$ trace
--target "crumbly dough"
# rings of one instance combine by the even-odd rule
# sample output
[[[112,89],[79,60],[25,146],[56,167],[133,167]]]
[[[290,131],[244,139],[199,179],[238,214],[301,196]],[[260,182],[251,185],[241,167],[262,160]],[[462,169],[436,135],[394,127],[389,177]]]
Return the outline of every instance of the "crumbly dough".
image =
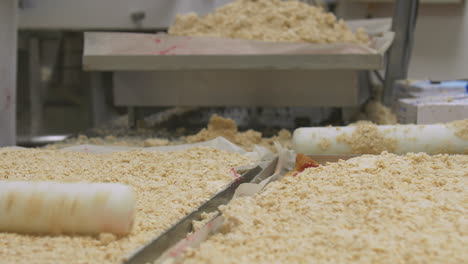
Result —
[[[221,189],[212,187],[225,185],[233,180],[230,171],[233,167],[250,164],[250,160],[240,155],[209,148],[194,148],[189,150],[165,153],[137,151],[108,154],[96,154],[49,150],[28,150],[0,149],[0,180],[26,180],[38,181],[45,180],[67,182],[118,182],[131,186],[137,194],[137,210],[134,228],[129,236],[117,237],[110,234],[102,234],[96,237],[76,236],[33,236],[5,233],[0,233],[0,264],[24,263],[39,264],[58,263],[119,263],[125,257],[154,238],[204,202]]]
[[[357,115],[354,119],[362,121],[370,121],[376,124],[381,125],[394,125],[398,124],[398,120],[396,115],[395,115],[390,108],[384,105],[379,101],[374,100],[369,102],[365,105],[364,110]]]
[[[201,214],[201,219],[198,221],[192,221],[192,227],[193,231],[197,231],[203,227],[216,216],[220,213],[218,211],[214,211],[214,212],[207,213],[205,212]]]
[[[290,147],[292,135],[288,130],[281,130],[276,137],[268,138],[262,138],[262,133],[252,130],[248,130],[244,132],[239,132],[237,125],[234,120],[228,118],[224,118],[218,115],[214,114],[210,119],[207,129],[203,129],[196,135],[189,136],[184,140],[188,143],[194,143],[201,142],[213,139],[217,137],[223,137],[235,144],[240,146],[247,150],[252,150],[255,144],[267,147],[274,150],[274,142],[277,141],[285,147]]]
[[[201,17],[194,13],[177,16],[175,23],[169,28],[169,33],[173,35],[194,36],[223,37],[241,39],[270,41],[277,42],[299,42],[322,43],[352,43],[369,44],[369,37],[362,28],[353,33],[342,20],[337,20],[334,14],[326,12],[321,7],[315,7],[299,1],[265,0],[237,0],[218,9],[213,13]]]
[[[261,146],[268,147],[274,151],[276,150],[272,147],[274,146],[274,142],[277,142],[285,148],[288,149],[292,149],[292,135],[290,131],[286,129],[283,129],[279,131],[277,136],[274,136],[270,138],[262,138],[262,142],[260,144]]]
[[[224,137],[228,140],[235,144],[242,146],[252,146],[261,142],[262,138],[262,134],[253,130],[249,130],[243,133],[238,133],[237,125],[234,120],[222,118],[222,117],[215,114],[210,119],[208,126],[208,128],[201,130],[198,134],[186,137],[186,142],[191,143],[201,142],[213,139],[217,137]]]
[[[209,263],[225,264],[230,263],[442,263],[466,263],[468,256],[468,199],[466,189],[468,185],[468,155],[453,156],[445,155],[430,156],[425,154],[409,154],[404,156],[385,153],[379,156],[368,155],[307,170],[295,177],[291,176],[270,185],[266,191],[256,196],[236,199],[222,209],[225,220],[221,232],[213,236],[198,249],[190,250],[184,264]]]
[[[103,233],[99,235],[99,239],[103,245],[107,245],[106,246],[111,243],[116,241],[117,240],[117,236],[113,234],[107,233]]]
[[[450,125],[454,127],[455,127],[456,130],[455,135],[461,138],[461,139],[468,140],[468,119],[463,120],[457,121],[456,121],[449,124]]]
[[[54,144],[48,145],[44,148],[51,149],[60,149],[72,146],[80,145],[85,144],[102,145],[115,146],[138,147],[154,147],[172,145],[173,143],[166,139],[153,138],[141,139],[143,138],[120,137],[113,136],[99,137],[88,137],[84,135],[80,135],[76,138],[73,138],[60,142]]]
[[[385,151],[391,152],[395,152],[398,143],[397,139],[393,138],[386,137],[385,134],[379,131],[378,126],[366,121],[362,121],[355,124],[356,128],[352,134],[344,133],[336,137],[337,142],[344,143],[350,146],[351,150],[351,154],[357,155],[360,154],[379,154]]]
[[[255,144],[263,146],[275,151],[274,142],[279,142],[284,148],[292,148],[292,135],[290,131],[283,129],[277,135],[270,138],[264,138],[261,133],[253,130],[249,130],[244,132],[239,132],[237,125],[234,120],[214,114],[210,119],[209,123],[206,129],[202,129],[199,133],[186,137],[182,137],[174,141],[170,141],[166,139],[152,138],[145,139],[141,138],[107,136],[103,138],[97,137],[88,137],[83,135],[57,143],[46,146],[47,149],[60,149],[72,146],[85,144],[104,145],[118,146],[139,147],[154,147],[172,145],[201,142],[213,139],[217,137],[224,137],[230,141],[249,151],[253,149]]]
[[[329,149],[331,145],[331,143],[329,139],[324,138],[319,142],[319,146],[322,151],[325,151]]]
[[[143,141],[143,146],[146,147],[154,147],[165,146],[170,145],[170,141],[166,139],[150,138]]]

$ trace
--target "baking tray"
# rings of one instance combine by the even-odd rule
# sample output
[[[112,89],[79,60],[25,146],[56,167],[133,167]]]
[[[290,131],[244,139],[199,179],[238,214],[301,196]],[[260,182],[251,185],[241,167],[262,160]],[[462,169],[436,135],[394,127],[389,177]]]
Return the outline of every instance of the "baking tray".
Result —
[[[141,264],[152,263],[165,253],[169,249],[175,245],[180,241],[186,238],[189,233],[193,232],[192,222],[201,220],[201,215],[204,213],[209,213],[217,211],[219,206],[227,204],[233,197],[236,190],[241,184],[251,182],[254,178],[258,179],[261,178],[265,179],[273,174],[276,168],[279,159],[276,159],[271,162],[263,169],[259,166],[247,172],[226,187],[226,188],[219,192],[210,199],[159,236],[129,256],[123,264]]]
[[[300,42],[274,42],[224,38],[175,36],[166,34],[155,34],[108,32],[85,32],[83,60],[83,66],[84,70],[112,71],[205,70],[213,69],[234,70],[245,70],[274,69],[278,70],[297,69],[315,70],[334,69],[373,70],[383,68],[385,53],[393,42],[394,34],[391,30],[391,18],[380,18],[351,21],[347,21],[348,26],[353,30],[363,27],[371,35],[371,42],[370,46],[347,43],[323,44],[316,44]]]

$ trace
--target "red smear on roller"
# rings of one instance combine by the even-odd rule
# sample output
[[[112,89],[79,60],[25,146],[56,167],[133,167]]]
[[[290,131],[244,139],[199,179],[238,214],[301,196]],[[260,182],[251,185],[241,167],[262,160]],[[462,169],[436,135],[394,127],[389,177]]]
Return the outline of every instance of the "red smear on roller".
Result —
[[[153,40],[156,41],[154,42],[158,44],[161,43],[161,40],[157,38],[158,39]]]

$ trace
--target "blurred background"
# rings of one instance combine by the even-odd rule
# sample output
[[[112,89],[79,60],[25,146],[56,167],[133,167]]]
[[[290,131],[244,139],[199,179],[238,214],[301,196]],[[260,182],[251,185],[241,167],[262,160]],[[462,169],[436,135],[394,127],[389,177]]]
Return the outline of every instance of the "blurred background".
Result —
[[[271,85],[267,80],[276,74],[267,70],[253,74],[243,71],[220,72],[216,81],[208,80],[211,72],[155,72],[145,76],[117,74],[110,72],[84,72],[82,67],[84,31],[158,32],[167,30],[177,14],[191,12],[205,14],[231,1],[226,0],[218,1],[164,1],[84,0],[80,1],[64,0],[25,0],[17,2],[18,19],[17,112],[16,124],[18,140],[22,144],[26,144],[38,136],[51,135],[76,135],[110,122],[131,128],[152,126],[156,130],[164,127],[167,134],[183,126],[187,132],[196,131],[205,125],[213,112],[233,118],[241,128],[252,128],[269,133],[281,128],[293,129],[297,127],[349,123],[368,101],[382,93],[382,84],[375,73],[364,73],[364,78],[370,82],[365,88],[345,87],[356,85],[348,81],[343,81],[343,87],[333,92],[338,100],[327,98],[321,105],[313,102],[309,105],[292,107],[282,105],[227,107],[215,103],[211,106],[181,105],[168,120],[158,116],[154,121],[138,122],[159,113],[170,110],[173,106],[158,104],[128,105],[123,98],[131,94],[136,94],[149,87],[163,87],[168,90],[185,85],[212,86],[228,85],[239,79],[254,85]],[[414,45],[407,75],[409,79],[454,80],[467,77],[468,56],[468,9],[462,0],[421,0],[418,12],[418,21],[414,33]],[[395,1],[375,0],[343,0],[339,1],[307,1],[313,4],[321,5],[345,20],[394,17]],[[296,80],[293,84],[307,90],[309,86],[320,90],[323,81],[316,83],[307,72],[296,71],[288,76]],[[351,101],[342,101],[340,97],[348,97],[348,89],[358,89],[358,95]]]

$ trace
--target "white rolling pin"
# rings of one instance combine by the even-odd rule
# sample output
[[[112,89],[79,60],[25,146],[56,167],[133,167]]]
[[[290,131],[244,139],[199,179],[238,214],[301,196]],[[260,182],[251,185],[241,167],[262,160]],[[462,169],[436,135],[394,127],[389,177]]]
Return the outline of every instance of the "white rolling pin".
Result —
[[[403,154],[413,152],[424,152],[430,154],[448,153],[453,154],[464,154],[468,153],[468,144],[467,135],[460,135],[460,131],[455,127],[449,124],[436,124],[434,125],[406,125],[384,126],[376,126],[379,134],[384,140],[377,140],[371,135],[355,135],[358,126],[338,127],[324,127],[300,128],[295,131],[293,137],[293,149],[298,153],[302,153],[308,155],[348,155],[371,154],[379,154],[377,153],[366,153],[365,146],[374,144],[375,149],[379,149],[398,154]],[[339,139],[344,135],[349,139],[344,141]],[[355,148],[361,143],[361,148]],[[388,144],[389,140],[393,144]]]
[[[0,232],[52,234],[70,233],[75,234],[88,234],[111,233],[120,235],[130,233],[134,220],[136,199],[133,191],[130,187],[120,184],[96,184],[74,183],[32,182],[22,182],[0,181]]]

